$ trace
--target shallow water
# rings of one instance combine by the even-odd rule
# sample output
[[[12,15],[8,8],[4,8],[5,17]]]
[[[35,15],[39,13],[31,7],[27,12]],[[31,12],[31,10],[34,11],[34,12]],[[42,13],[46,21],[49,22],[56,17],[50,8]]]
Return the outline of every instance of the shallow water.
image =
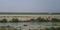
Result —
[[[0,26],[9,26],[7,25],[12,26],[19,26],[24,25],[28,25],[37,26],[35,25],[40,26],[50,26],[54,24],[59,25],[60,25],[60,22],[19,22],[17,23],[0,23]]]

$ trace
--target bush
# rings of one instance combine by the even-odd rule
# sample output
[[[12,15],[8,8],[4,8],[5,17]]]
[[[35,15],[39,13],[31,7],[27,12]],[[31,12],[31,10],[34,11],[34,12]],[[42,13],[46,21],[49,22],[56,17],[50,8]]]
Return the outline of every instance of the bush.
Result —
[[[16,18],[15,20],[13,17],[12,22],[18,22],[20,21]]]
[[[35,20],[38,20],[40,22],[49,22],[43,18],[39,17]]]
[[[60,20],[56,18],[52,18],[52,22],[60,22]]]
[[[0,22],[6,23],[7,21],[7,19],[2,19]]]
[[[60,27],[59,27],[57,28],[56,29],[56,30],[60,30]]]

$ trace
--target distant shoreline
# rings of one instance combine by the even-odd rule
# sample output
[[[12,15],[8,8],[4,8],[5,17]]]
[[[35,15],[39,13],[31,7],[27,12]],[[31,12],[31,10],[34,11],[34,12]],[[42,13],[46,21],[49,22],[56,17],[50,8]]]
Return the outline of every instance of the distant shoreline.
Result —
[[[37,12],[39,13],[35,13],[29,12],[31,13],[27,12],[23,13],[25,12],[0,12],[0,14],[17,14],[28,15],[51,15],[49,14],[54,15],[60,15],[60,13],[47,13],[45,12],[46,13],[42,12],[44,13]]]

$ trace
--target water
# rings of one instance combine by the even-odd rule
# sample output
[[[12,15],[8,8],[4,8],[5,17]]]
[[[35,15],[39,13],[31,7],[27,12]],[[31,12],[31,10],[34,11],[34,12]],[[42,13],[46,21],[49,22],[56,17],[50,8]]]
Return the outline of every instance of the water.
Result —
[[[50,26],[55,24],[56,25],[60,25],[60,22],[51,22],[53,23],[49,22],[20,22],[16,23],[0,23],[0,26],[9,26],[7,25],[12,26],[21,26],[25,24],[28,25],[37,26],[35,25],[40,26]]]

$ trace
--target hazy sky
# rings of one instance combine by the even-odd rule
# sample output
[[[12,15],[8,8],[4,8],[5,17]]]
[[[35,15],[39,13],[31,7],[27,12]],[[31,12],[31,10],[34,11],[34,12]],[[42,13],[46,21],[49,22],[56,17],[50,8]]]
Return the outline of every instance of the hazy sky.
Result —
[[[0,0],[0,12],[60,12],[60,0]]]

